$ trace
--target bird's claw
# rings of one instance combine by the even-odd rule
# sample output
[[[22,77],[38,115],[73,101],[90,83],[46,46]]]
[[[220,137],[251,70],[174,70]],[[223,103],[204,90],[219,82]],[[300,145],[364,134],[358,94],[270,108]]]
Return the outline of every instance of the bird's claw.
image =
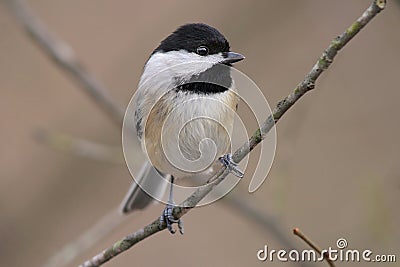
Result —
[[[236,176],[240,178],[243,178],[244,174],[238,167],[238,164],[234,162],[232,158],[232,154],[226,154],[222,156],[219,159],[222,163],[229,171],[231,173]]]
[[[179,224],[178,225],[179,232],[182,234],[184,234],[184,230],[183,223],[181,219],[175,219],[172,213],[173,211],[174,205],[168,203],[162,214],[160,217],[160,225],[166,224],[168,230],[171,234],[175,234],[176,230],[171,226],[175,223]]]

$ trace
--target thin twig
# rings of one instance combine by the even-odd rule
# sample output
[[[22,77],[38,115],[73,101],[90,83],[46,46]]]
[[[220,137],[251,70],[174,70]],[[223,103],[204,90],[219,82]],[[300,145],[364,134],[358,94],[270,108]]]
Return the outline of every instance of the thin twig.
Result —
[[[301,232],[299,228],[294,228],[293,231],[294,235],[298,236],[300,238],[306,243],[319,254],[323,256],[325,260],[326,260],[330,267],[335,267],[335,266],[334,262],[330,259],[328,254],[326,253],[325,253],[322,255],[322,250],[312,241],[306,236]]]
[[[316,81],[323,71],[329,67],[337,53],[341,49],[373,18],[386,7],[386,1],[382,0],[374,0],[365,12],[343,33],[332,41],[328,48],[322,54],[314,66],[302,82],[298,84],[294,91],[281,101],[277,105],[273,111],[273,113],[252,136],[249,141],[244,144],[234,153],[233,158],[235,162],[239,162],[258,144],[265,138],[267,134],[288,109],[294,105],[305,93],[313,89]],[[155,220],[141,229],[125,237],[107,249],[82,264],[81,267],[99,266],[125,251],[142,240],[160,231],[166,229],[165,223],[161,224],[158,217]],[[222,166],[215,176],[212,183],[206,185],[198,189],[181,204],[173,209],[173,215],[175,219],[179,219],[204,198],[208,193],[226,177],[230,173]]]
[[[79,61],[71,47],[60,39],[55,37],[55,35],[49,31],[45,25],[38,17],[33,14],[24,1],[20,0],[3,0],[30,36],[42,50],[45,53],[63,70],[93,98],[94,98],[96,103],[121,127],[124,115],[124,111],[118,103],[113,100],[109,93],[110,91],[85,68],[83,64]]]
[[[111,163],[120,164],[124,163],[124,161],[121,149],[116,147],[108,146],[107,145],[83,139],[73,137],[67,134],[51,131],[41,130],[37,130],[34,134],[34,138],[40,143],[48,146],[59,151],[65,152],[79,157],[100,161]]]

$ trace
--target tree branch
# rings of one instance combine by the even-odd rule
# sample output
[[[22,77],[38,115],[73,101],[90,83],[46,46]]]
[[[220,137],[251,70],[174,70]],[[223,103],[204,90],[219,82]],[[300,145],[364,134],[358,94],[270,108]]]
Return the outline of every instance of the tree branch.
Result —
[[[118,216],[119,211],[117,209],[113,209],[102,217],[98,219],[94,225],[88,230],[82,234],[76,239],[66,244],[56,253],[44,263],[42,267],[55,267],[70,266],[72,261],[75,259],[84,251],[91,248],[94,244],[98,242],[107,234],[109,234],[119,227],[128,217]]]
[[[92,97],[95,101],[103,110],[106,113],[120,126],[124,116],[124,111],[117,102],[116,103],[110,95],[109,91],[104,85],[91,74],[77,58],[73,50],[69,45],[53,35],[47,28],[30,10],[24,1],[18,0],[3,0],[32,39],[36,42],[43,52],[49,56],[53,61],[57,65],[72,78],[72,80],[82,87],[87,94]]]
[[[37,142],[59,151],[68,153],[78,157],[90,159],[110,163],[119,164],[123,164],[125,163],[122,152],[119,147],[108,146],[104,144],[91,141],[80,138],[76,138],[64,133],[61,133],[53,131],[48,131],[41,129],[34,132],[34,137]]]
[[[386,0],[375,0],[367,9],[346,31],[332,41],[329,46],[322,54],[316,63],[303,81],[299,83],[292,93],[278,103],[273,112],[272,116],[268,117],[261,127],[253,134],[251,138],[236,151],[233,156],[234,161],[239,162],[258,144],[263,140],[275,124],[303,95],[315,87],[315,83],[319,76],[328,68],[339,51],[366,25],[381,11],[386,7]],[[141,229],[127,236],[113,244],[112,246],[82,264],[81,267],[99,266],[125,251],[142,240],[167,228],[165,224],[161,224],[158,217],[155,220]],[[185,215],[188,211],[198,203],[217,185],[230,173],[225,168],[221,167],[210,183],[198,189],[181,204],[173,209],[173,216],[178,219]]]

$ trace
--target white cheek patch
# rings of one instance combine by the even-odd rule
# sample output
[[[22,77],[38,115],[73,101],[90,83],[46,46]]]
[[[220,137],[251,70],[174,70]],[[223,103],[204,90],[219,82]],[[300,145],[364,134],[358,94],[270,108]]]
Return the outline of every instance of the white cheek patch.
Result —
[[[152,55],[152,56],[146,64],[144,73],[151,75],[157,74],[157,72],[163,71],[167,77],[164,78],[171,79],[171,77],[177,78],[183,81],[188,81],[192,76],[197,75],[203,72],[222,61],[224,59],[221,53],[212,55],[205,56],[201,56],[195,53],[188,52],[184,50],[178,51],[170,51],[165,53],[159,52]]]

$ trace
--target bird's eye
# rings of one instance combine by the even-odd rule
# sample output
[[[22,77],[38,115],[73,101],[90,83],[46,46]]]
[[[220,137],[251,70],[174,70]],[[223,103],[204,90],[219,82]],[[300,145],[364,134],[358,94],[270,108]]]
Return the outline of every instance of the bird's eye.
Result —
[[[208,55],[209,51],[208,47],[204,46],[200,46],[196,49],[196,53],[201,56],[205,56]]]

